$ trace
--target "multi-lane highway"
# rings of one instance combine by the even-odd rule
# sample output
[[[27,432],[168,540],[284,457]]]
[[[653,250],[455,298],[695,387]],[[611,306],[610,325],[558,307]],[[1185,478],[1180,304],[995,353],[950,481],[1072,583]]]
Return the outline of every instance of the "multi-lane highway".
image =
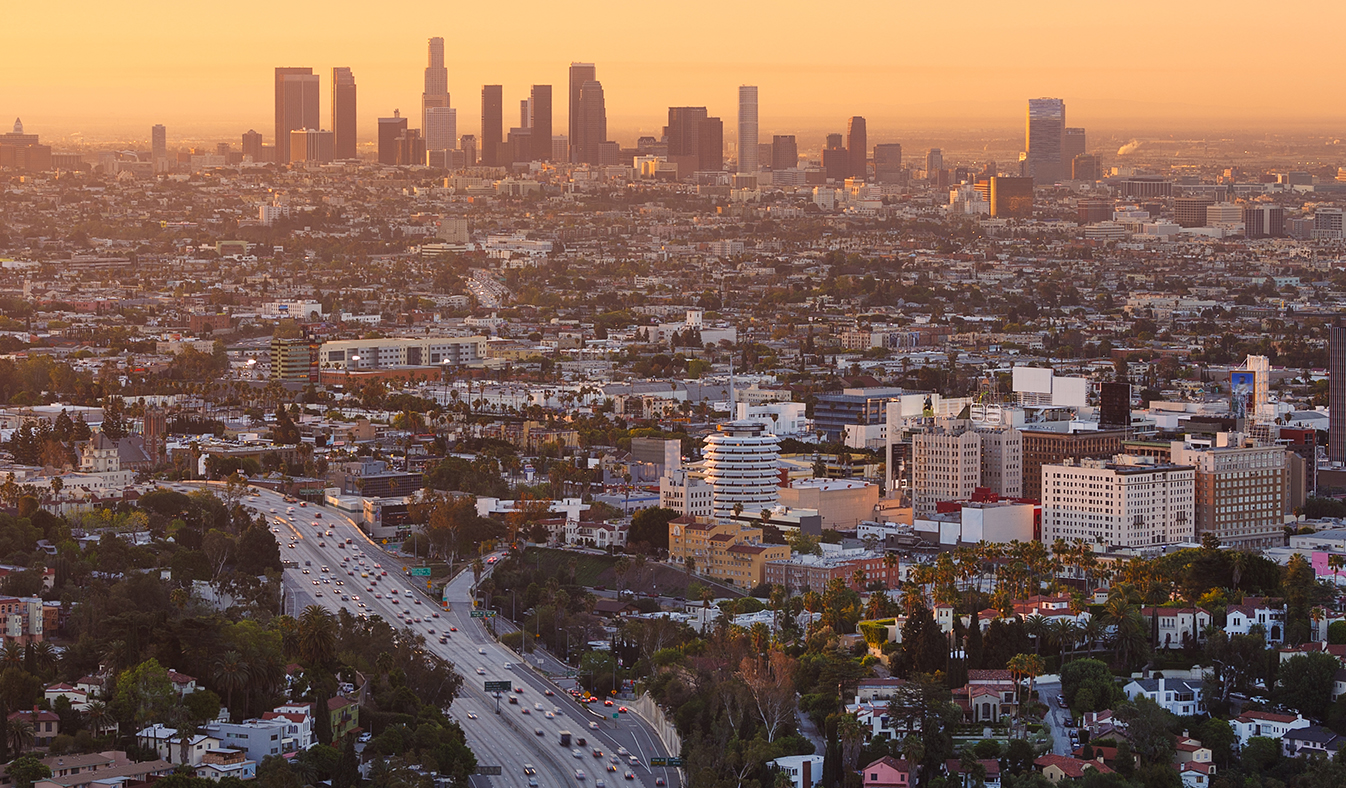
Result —
[[[449,711],[460,722],[480,765],[501,767],[501,776],[473,778],[477,788],[653,788],[665,784],[677,788],[678,770],[649,767],[650,758],[668,754],[654,732],[633,714],[618,712],[618,705],[581,704],[520,662],[517,654],[496,642],[472,616],[472,572],[464,571],[450,581],[446,592],[447,609],[429,595],[422,579],[408,577],[344,514],[332,508],[287,503],[280,494],[252,487],[243,503],[266,516],[279,542],[282,560],[296,564],[284,572],[285,612],[297,614],[312,603],[334,612],[344,608],[357,615],[379,616],[425,637],[427,650],[453,663],[464,678],[463,689]],[[505,693],[498,699],[484,690],[485,681],[509,681],[516,692]],[[560,731],[572,733],[571,748],[560,747]],[[587,739],[587,747],[578,746],[579,738]]]

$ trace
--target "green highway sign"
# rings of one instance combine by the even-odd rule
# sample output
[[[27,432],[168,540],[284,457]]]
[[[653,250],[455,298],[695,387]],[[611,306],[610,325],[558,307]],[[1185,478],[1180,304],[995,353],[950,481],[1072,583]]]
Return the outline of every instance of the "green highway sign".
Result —
[[[619,719],[619,715],[618,713],[614,713],[613,712],[612,717],[614,720]]]
[[[432,572],[430,567],[412,567],[410,570],[410,576],[430,576]]]
[[[498,765],[491,766],[478,764],[476,773],[479,775],[485,775],[498,776],[502,775],[502,767]]]
[[[484,691],[489,692],[509,692],[511,689],[511,681],[486,681],[484,684]]]
[[[679,757],[651,757],[649,764],[650,767],[681,767],[684,765],[683,758]]]
[[[495,611],[489,610],[475,610],[471,612],[471,618],[482,618],[484,617],[489,618],[495,616]]]

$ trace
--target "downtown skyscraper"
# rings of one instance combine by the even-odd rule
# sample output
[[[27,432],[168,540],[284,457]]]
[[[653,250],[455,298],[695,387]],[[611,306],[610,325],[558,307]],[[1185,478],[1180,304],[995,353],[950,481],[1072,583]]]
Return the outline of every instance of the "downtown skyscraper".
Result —
[[[847,126],[847,141],[846,145],[848,162],[847,171],[848,177],[859,178],[863,179],[867,178],[867,162],[868,158],[867,139],[867,126],[865,117],[854,116],[849,119]]]
[[[502,160],[501,152],[503,133],[503,87],[499,85],[484,85],[481,94],[481,119],[479,147],[480,162],[487,166],[501,166],[509,163]]]
[[[339,160],[356,159],[357,114],[356,85],[352,70],[348,67],[334,67],[333,74],[331,109],[331,130],[333,134],[333,157]]]
[[[290,132],[296,130],[317,129],[321,126],[319,108],[319,79],[310,68],[278,67],[275,71],[275,161],[282,164],[290,161]]]
[[[758,150],[759,133],[758,128],[758,86],[739,86],[738,135],[738,173],[752,173],[759,171]]]
[[[1062,147],[1065,130],[1065,109],[1063,100],[1054,98],[1029,99],[1026,126],[1026,175],[1032,177],[1037,184],[1051,183],[1062,176]]]
[[[589,82],[596,82],[596,66],[591,63],[572,62],[569,69],[568,132],[571,162],[576,163],[587,161],[581,156],[585,146],[582,95],[584,85]]]
[[[431,124],[430,109],[450,107],[450,96],[448,90],[448,80],[444,57],[444,39],[440,37],[431,37],[428,42],[428,64],[424,72],[424,84],[422,98],[422,127],[427,150],[442,150],[456,148],[455,140],[451,136],[446,139],[444,135],[449,127],[446,114],[438,112],[437,123]],[[453,126],[456,131],[456,121]]]
[[[530,159],[534,161],[549,161],[552,157],[552,125],[553,117],[551,85],[532,85],[529,102],[529,119],[531,154]]]

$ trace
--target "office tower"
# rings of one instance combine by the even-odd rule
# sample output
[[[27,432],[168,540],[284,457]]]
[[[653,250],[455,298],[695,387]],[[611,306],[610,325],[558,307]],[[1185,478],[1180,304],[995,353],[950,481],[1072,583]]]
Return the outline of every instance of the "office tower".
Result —
[[[155,124],[151,130],[151,144],[152,156],[155,161],[167,157],[166,138],[166,127],[161,124]]]
[[[668,148],[667,154],[669,162],[677,165],[677,178],[685,178],[701,168],[701,160],[697,150],[701,133],[700,124],[709,117],[706,107],[670,107],[668,113],[668,123],[665,132]]]
[[[500,151],[503,134],[503,90],[501,85],[486,85],[482,87],[481,100],[481,131],[478,143],[481,163],[487,166],[499,166],[509,163],[500,161],[503,157]]]
[[[1030,99],[1028,103],[1026,131],[1026,174],[1040,183],[1049,184],[1061,177],[1063,152],[1062,144],[1064,132],[1065,112],[1063,100],[1052,98]]]
[[[758,86],[744,86],[739,87],[738,141],[738,173],[751,173],[759,170],[758,153]]]
[[[880,183],[896,183],[902,180],[902,148],[900,144],[893,143],[875,145],[873,150],[876,180]]]
[[[275,69],[275,143],[276,149],[275,162],[284,163],[290,161],[289,132],[297,129],[320,128],[319,107],[319,81],[310,68],[291,68],[281,67]]]
[[[1174,221],[1182,227],[1201,227],[1206,225],[1206,208],[1215,204],[1215,199],[1208,197],[1176,197],[1174,201]]]
[[[428,111],[433,108],[446,108],[450,106],[450,96],[448,90],[447,70],[444,63],[444,39],[440,37],[431,37],[428,42],[428,64],[424,71],[422,103],[422,129],[427,131],[425,137],[427,149],[434,150],[454,148],[452,137],[446,142],[442,139],[431,139],[428,132],[430,127]]]
[[[552,136],[551,149],[551,160],[557,162],[568,162],[570,159],[569,144],[568,136],[556,134]]]
[[[1245,225],[1245,237],[1250,239],[1268,237],[1282,237],[1285,233],[1285,225],[1284,208],[1279,205],[1249,205],[1244,208],[1243,215],[1243,221]]]
[[[574,127],[570,141],[571,160],[576,162],[594,164],[600,163],[600,148],[606,140],[606,119],[605,96],[601,83],[591,79],[582,84],[579,95],[578,116],[575,121],[578,125]],[[578,140],[574,135],[578,133]]]
[[[427,107],[425,113],[424,142],[427,151],[440,151],[454,149],[457,136],[456,109],[449,107]]]
[[[798,150],[795,135],[774,135],[772,139],[772,151],[771,166],[774,171],[797,168],[798,164]]]
[[[520,99],[520,119],[519,128],[526,129],[531,129],[532,125],[532,114],[531,99]]]
[[[477,137],[474,135],[461,135],[459,146],[464,155],[464,167],[470,167],[475,166],[478,162],[478,150]]]
[[[242,151],[245,158],[250,156],[254,162],[261,162],[263,159],[263,153],[262,134],[251,129],[242,135]]]
[[[516,162],[526,162],[530,160],[533,152],[532,141],[532,130],[528,128],[514,127],[509,130],[506,139],[505,144],[500,153],[502,157],[501,165],[507,165]]]
[[[1022,428],[1023,435],[1022,446],[1023,496],[1043,501],[1043,466],[1090,457],[1110,457],[1122,452],[1122,442],[1128,438],[1127,429],[1066,432],[1037,425],[1029,425]]]
[[[1097,156],[1089,154],[1079,154],[1074,157],[1070,164],[1070,176],[1072,180],[1089,181],[1096,181],[1101,179],[1102,175],[1101,163]]]
[[[760,169],[761,167],[771,168],[773,159],[773,148],[772,143],[768,142],[764,143],[758,143],[757,150],[757,161]]]
[[[716,516],[726,518],[733,516],[736,503],[749,512],[774,506],[778,502],[779,464],[779,441],[759,422],[745,420],[720,424],[715,432],[705,437],[703,448],[705,482],[712,487],[712,504]]]
[[[583,97],[583,90],[586,84],[592,82],[597,85],[596,78],[596,68],[594,64],[573,62],[570,66],[569,75],[568,134],[570,146],[570,162],[577,163],[589,161],[582,157],[589,150],[585,132]],[[597,94],[600,101],[602,97],[600,85]]]
[[[1328,454],[1329,460],[1333,462],[1346,462],[1346,326],[1335,325],[1329,327],[1329,421]]]
[[[334,160],[334,132],[327,130],[304,129],[291,131],[289,148],[291,153],[290,162],[327,163]]]
[[[1130,426],[1131,416],[1131,386],[1129,382],[1121,381],[1109,381],[1101,383],[1099,417],[1099,423],[1102,428],[1116,427],[1125,428]],[[1109,208],[1109,218],[1111,212]]]
[[[717,117],[708,117],[699,122],[697,128],[697,171],[722,171],[724,167],[723,140],[723,125],[721,119]]]
[[[926,156],[925,165],[926,176],[927,181],[935,180],[943,169],[942,149],[937,148],[930,148]]]
[[[1283,446],[1260,446],[1246,440],[1206,447],[1175,441],[1171,443],[1171,457],[1175,464],[1195,467],[1195,526],[1198,539],[1205,533],[1214,533],[1222,544],[1242,548],[1284,544],[1284,505],[1287,452]]]
[[[936,513],[937,503],[944,501],[970,500],[981,481],[980,435],[970,430],[945,429],[941,427],[912,435],[913,471],[912,489],[914,515],[922,519]]]
[[[867,158],[868,152],[866,119],[859,116],[854,116],[849,119],[847,127],[847,139],[848,163],[847,176],[864,179],[867,177]]]
[[[1013,177],[995,176],[990,179],[990,213],[992,217],[1032,219],[1033,209],[1033,179],[1026,177]]]
[[[552,159],[553,120],[552,85],[533,85],[530,94],[530,127],[532,131],[531,137],[533,149],[530,159],[536,161],[548,161]]]
[[[405,119],[403,119],[404,127],[394,141],[394,164],[403,166],[422,165],[426,164],[426,153],[424,141],[421,135],[420,130],[405,128]]]
[[[400,111],[395,110],[392,117],[378,118],[378,163],[392,165],[397,164],[397,140],[408,127],[407,119],[401,118]]]
[[[356,158],[357,114],[356,93],[356,85],[352,70],[348,67],[335,67],[333,71],[333,79],[331,111],[331,130],[334,136],[334,158],[344,160]]]
[[[1061,538],[1070,543],[1082,539],[1090,543],[1134,547],[1190,542],[1195,539],[1195,472],[1193,468],[1169,463],[1135,464],[1086,459],[1042,466],[1042,516],[1041,541],[1048,545]]]
[[[1075,157],[1087,153],[1085,128],[1072,127],[1063,129],[1061,149],[1061,161],[1063,177],[1071,174],[1071,165]]]
[[[843,135],[835,133],[827,135],[825,145],[820,157],[825,176],[829,180],[840,181],[845,179],[849,170],[849,156],[844,146]]]

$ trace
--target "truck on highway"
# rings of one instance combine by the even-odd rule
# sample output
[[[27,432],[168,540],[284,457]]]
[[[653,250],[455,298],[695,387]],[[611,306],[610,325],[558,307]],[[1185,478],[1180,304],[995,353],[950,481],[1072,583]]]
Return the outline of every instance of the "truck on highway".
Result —
[[[559,734],[559,742],[561,747],[571,747],[571,732],[563,730]]]

